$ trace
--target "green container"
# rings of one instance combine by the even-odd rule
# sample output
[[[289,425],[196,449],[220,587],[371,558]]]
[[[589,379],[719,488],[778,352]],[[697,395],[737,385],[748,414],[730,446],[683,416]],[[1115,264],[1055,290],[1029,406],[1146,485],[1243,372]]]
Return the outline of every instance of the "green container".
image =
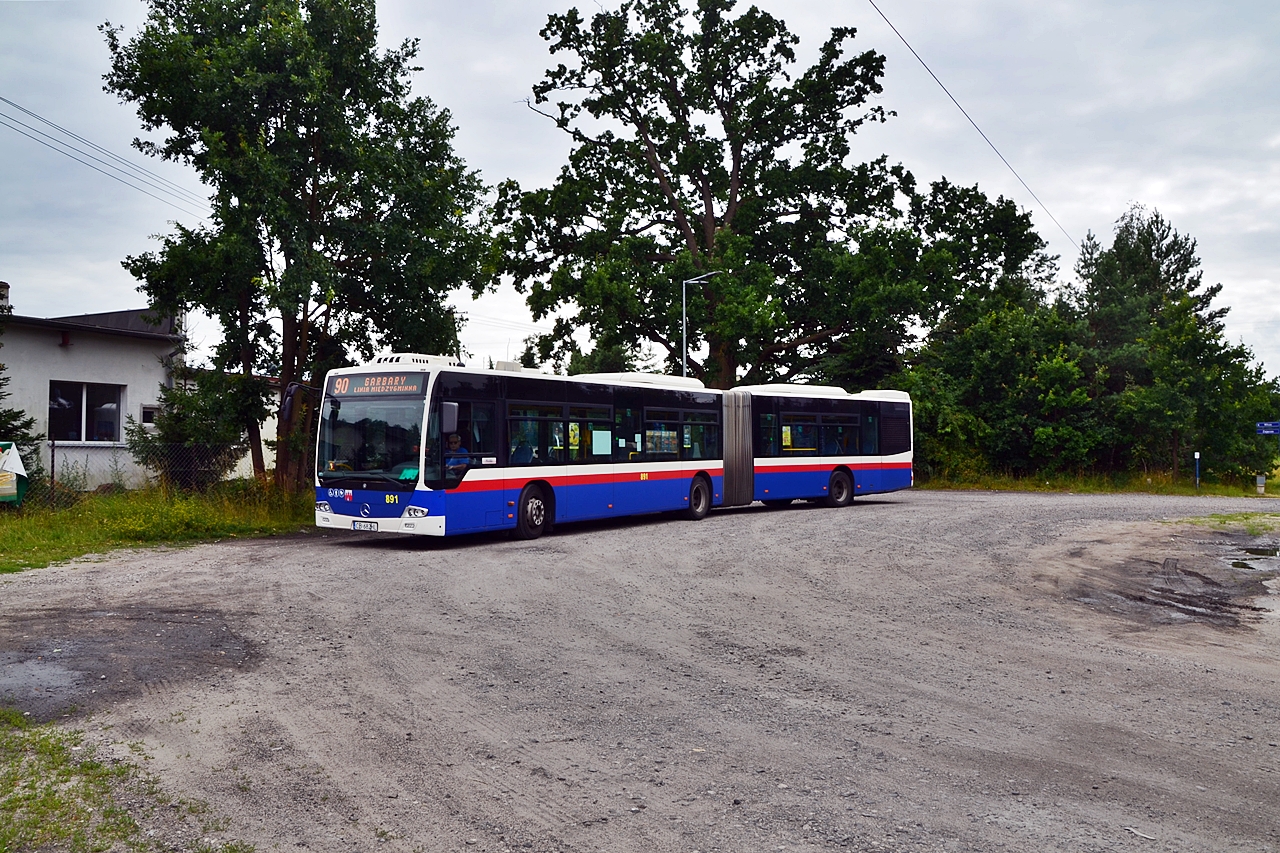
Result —
[[[19,505],[25,497],[28,487],[28,478],[22,473],[0,470],[0,503],[7,503]],[[0,456],[4,455],[14,446],[12,442],[0,441]]]

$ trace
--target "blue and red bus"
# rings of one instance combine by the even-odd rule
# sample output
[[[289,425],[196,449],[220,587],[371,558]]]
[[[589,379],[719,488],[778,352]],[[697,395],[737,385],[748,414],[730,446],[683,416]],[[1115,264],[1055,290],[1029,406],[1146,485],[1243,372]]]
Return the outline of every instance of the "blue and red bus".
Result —
[[[856,497],[912,487],[912,401],[903,391],[875,391],[850,394],[839,388],[793,384],[746,386],[726,391],[708,389],[695,379],[636,373],[553,376],[501,362],[496,369],[469,368],[441,355],[392,354],[360,366],[330,371],[324,384],[316,453],[316,522],[319,527],[438,536],[507,529],[521,538],[537,538],[555,523],[669,511],[701,520],[711,508],[761,502],[776,507],[801,499],[845,507]]]

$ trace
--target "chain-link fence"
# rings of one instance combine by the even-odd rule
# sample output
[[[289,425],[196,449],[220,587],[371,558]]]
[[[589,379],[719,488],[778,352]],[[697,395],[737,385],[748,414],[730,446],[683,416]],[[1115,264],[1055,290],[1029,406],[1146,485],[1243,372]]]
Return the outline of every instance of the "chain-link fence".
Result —
[[[29,486],[24,503],[32,505],[70,506],[90,493],[110,493],[157,487],[182,491],[204,491],[238,473],[238,467],[246,451],[239,445],[213,444],[171,444],[152,442],[143,447],[132,448],[118,444],[67,443],[49,442],[42,447],[38,465],[29,465]]]

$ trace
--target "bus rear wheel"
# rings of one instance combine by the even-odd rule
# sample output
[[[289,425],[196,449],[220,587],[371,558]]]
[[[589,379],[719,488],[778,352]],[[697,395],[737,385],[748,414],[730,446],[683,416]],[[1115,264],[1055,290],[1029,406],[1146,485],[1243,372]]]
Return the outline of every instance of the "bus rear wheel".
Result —
[[[685,512],[685,517],[691,520],[701,520],[708,514],[711,504],[711,497],[710,484],[703,476],[695,476],[691,484],[688,500],[688,506]]]
[[[853,500],[853,482],[847,471],[837,470],[832,473],[825,502],[827,506],[836,508],[848,506]]]
[[[544,533],[549,526],[549,507],[542,489],[535,485],[527,485],[521,492],[517,505],[517,523],[515,533],[516,538],[524,540],[536,539]]]

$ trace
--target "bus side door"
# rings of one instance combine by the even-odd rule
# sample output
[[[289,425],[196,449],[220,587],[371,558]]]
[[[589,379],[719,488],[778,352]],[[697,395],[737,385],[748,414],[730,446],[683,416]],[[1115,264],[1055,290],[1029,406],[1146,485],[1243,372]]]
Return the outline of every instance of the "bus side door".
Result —
[[[621,515],[661,510],[661,496],[654,487],[657,483],[645,465],[644,408],[643,392],[639,389],[620,387],[615,389],[614,402],[613,458],[614,464],[614,512]]]

